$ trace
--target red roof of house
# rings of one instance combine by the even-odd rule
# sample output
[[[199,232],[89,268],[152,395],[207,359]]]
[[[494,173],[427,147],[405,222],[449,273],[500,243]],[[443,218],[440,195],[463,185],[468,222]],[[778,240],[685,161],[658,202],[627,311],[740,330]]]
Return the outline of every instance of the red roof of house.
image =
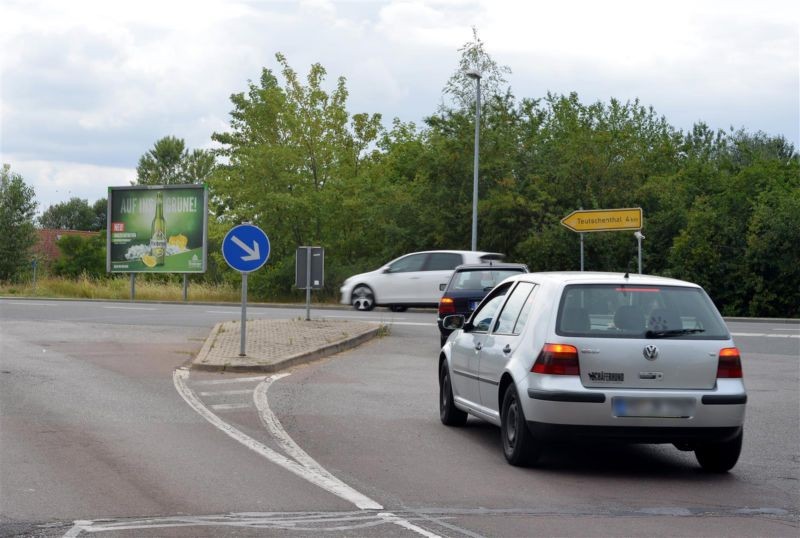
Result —
[[[86,237],[98,236],[102,232],[98,232],[75,230],[49,229],[38,229],[38,241],[34,248],[34,253],[36,257],[42,259],[45,263],[50,262],[56,259],[60,256],[60,252],[57,246],[58,239],[65,235],[76,235]]]

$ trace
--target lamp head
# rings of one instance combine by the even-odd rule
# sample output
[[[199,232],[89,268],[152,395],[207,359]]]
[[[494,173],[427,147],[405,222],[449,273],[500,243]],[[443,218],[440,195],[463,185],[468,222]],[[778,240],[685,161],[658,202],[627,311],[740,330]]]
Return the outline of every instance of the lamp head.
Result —
[[[474,69],[470,69],[464,72],[470,78],[478,80],[480,79],[482,75],[481,74],[478,70]]]

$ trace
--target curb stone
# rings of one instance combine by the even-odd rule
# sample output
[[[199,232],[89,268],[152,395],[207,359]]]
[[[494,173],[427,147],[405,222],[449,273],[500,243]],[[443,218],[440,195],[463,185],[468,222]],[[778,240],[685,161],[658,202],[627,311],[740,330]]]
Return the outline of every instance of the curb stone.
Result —
[[[272,373],[299,364],[308,362],[353,348],[373,338],[385,330],[385,325],[375,322],[315,320],[310,321],[288,320],[247,320],[247,357],[238,356],[241,335],[239,322],[231,321],[217,323],[210,332],[197,356],[193,360],[191,366],[193,370],[217,372],[239,372]]]

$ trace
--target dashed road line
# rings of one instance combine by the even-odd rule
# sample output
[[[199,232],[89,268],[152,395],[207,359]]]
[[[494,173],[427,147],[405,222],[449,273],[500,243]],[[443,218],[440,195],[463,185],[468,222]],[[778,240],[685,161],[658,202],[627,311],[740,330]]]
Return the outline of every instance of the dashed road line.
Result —
[[[247,389],[241,389],[237,390],[229,390],[217,391],[199,392],[199,396],[215,396],[238,395],[251,394],[253,390]]]
[[[154,311],[158,309],[156,308],[140,307],[136,307],[114,306],[105,306],[102,308],[106,309],[127,310]]]
[[[210,405],[211,408],[218,411],[231,410],[243,409],[253,407],[248,403],[231,403],[229,404],[216,404]]]
[[[237,377],[228,379],[198,380],[200,381],[193,382],[198,385],[213,385],[233,383],[246,382],[263,381],[266,376]]]

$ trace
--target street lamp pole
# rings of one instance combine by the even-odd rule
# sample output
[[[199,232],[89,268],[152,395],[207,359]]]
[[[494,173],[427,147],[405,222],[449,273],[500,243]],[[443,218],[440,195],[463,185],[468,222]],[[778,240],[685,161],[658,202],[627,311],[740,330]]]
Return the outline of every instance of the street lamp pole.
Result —
[[[475,125],[474,148],[474,163],[473,186],[472,221],[471,246],[471,251],[477,251],[477,215],[478,193],[479,155],[479,138],[480,116],[480,85],[481,73],[476,70],[467,70],[466,75],[476,81],[476,102]]]

